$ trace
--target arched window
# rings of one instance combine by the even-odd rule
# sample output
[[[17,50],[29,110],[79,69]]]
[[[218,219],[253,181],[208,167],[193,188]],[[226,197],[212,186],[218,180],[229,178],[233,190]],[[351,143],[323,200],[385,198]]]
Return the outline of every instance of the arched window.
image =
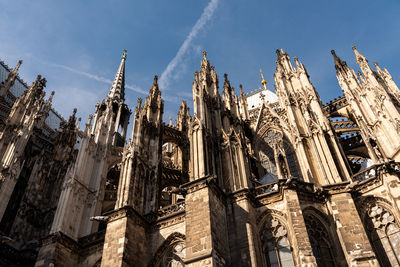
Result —
[[[101,214],[103,214],[112,210],[114,210],[115,205],[117,198],[117,194],[120,175],[120,167],[122,167],[118,164],[116,165],[115,165],[108,171],[106,181],[104,198],[102,203],[102,207]],[[107,226],[107,222],[100,222],[99,225],[98,231],[104,230]]]
[[[371,206],[367,209],[367,213],[365,217],[365,221],[370,240],[373,246],[379,261],[382,266],[400,266],[400,227],[398,223],[392,213],[382,205],[376,204]]]
[[[186,254],[185,236],[181,233],[175,232],[170,235],[161,245],[156,252],[153,258],[148,265],[150,267],[181,267],[185,266],[184,261]]]
[[[330,243],[331,238],[330,238],[327,230],[321,222],[321,221],[314,216],[310,214],[304,216],[307,231],[311,244],[314,256],[317,262],[317,266],[326,267],[335,266],[335,263],[332,251],[332,247]]]
[[[259,157],[260,163],[264,170],[263,176],[260,179],[260,183],[264,184],[278,180],[278,177],[276,167],[273,150],[269,147],[265,147],[264,150],[260,150],[259,155]]]
[[[289,267],[294,266],[294,264],[291,247],[287,235],[287,230],[281,223],[278,219],[271,217],[268,218],[261,231],[261,239],[263,244],[263,248],[267,266],[272,267]]]
[[[183,259],[185,258],[186,254],[186,250],[185,243],[183,242],[179,242],[170,247],[170,249],[164,255],[159,265],[159,267],[181,267],[185,266]]]

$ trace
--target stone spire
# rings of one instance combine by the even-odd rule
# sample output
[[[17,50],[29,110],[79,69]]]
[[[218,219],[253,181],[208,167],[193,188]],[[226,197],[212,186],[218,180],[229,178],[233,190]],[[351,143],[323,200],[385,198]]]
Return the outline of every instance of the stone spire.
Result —
[[[210,63],[208,59],[207,58],[207,52],[205,51],[203,51],[203,58],[201,64],[201,68],[204,69],[208,69],[210,67]]]
[[[334,50],[331,50],[331,52],[333,56],[336,70],[339,72],[341,72],[339,71],[345,72],[347,68],[347,64],[346,62],[341,60],[336,54]]]
[[[108,97],[112,99],[118,99],[124,100],[125,84],[125,62],[127,55],[127,50],[124,50],[122,56],[121,62],[117,72],[113,83],[109,92]]]
[[[15,80],[17,76],[18,70],[22,63],[22,60],[19,60],[17,66],[11,71],[10,72],[8,76],[4,82],[0,84],[0,96],[5,96],[6,94],[14,84]]]

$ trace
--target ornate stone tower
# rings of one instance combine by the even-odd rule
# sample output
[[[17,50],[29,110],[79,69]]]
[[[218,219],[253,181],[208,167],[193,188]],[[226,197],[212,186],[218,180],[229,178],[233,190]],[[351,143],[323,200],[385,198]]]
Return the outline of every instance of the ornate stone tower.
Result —
[[[0,153],[1,157],[0,166],[0,194],[1,198],[0,205],[0,220],[3,216],[6,208],[8,204],[18,178],[25,164],[23,154],[28,141],[32,134],[35,127],[41,128],[50,110],[53,92],[48,101],[44,101],[45,94],[43,88],[47,82],[38,75],[36,80],[15,102],[12,108],[5,127],[0,133]]]
[[[222,126],[221,115],[221,99],[218,90],[218,77],[213,66],[210,65],[205,52],[203,52],[203,58],[201,62],[201,68],[200,72],[196,72],[193,84],[193,92],[194,112],[193,121],[189,130],[189,138],[191,142],[191,158],[190,179],[193,180],[210,175],[219,175],[217,168],[217,163],[220,167],[220,157],[215,150],[215,138],[220,132]]]
[[[146,252],[146,245],[147,239],[145,231],[146,231],[147,222],[143,216],[150,213],[156,213],[159,199],[160,177],[162,169],[161,152],[163,123],[162,125],[163,103],[157,81],[157,76],[155,76],[153,85],[142,107],[140,98],[138,104],[135,110],[132,134],[132,138],[128,145],[124,148],[118,192],[115,210],[108,214],[109,220],[107,226],[105,241],[106,246],[103,252],[103,257],[102,266],[119,266],[132,265],[144,266],[146,263],[143,256]],[[143,240],[139,245],[136,240]],[[116,258],[116,254],[121,256]]]
[[[58,251],[64,247],[62,239],[69,238],[75,241],[82,237],[98,231],[99,222],[90,220],[91,217],[101,215],[106,201],[105,192],[109,171],[121,161],[122,151],[125,141],[127,127],[130,115],[130,111],[124,101],[125,79],[125,69],[126,51],[124,51],[121,62],[107,98],[97,104],[93,125],[91,114],[84,130],[80,133],[81,141],[75,163],[71,165],[65,176],[63,187],[52,226],[51,232],[55,238],[40,250],[39,258],[45,258],[42,264],[46,265],[52,262],[55,263],[65,261],[73,265],[77,264],[77,256],[72,253],[61,255]],[[63,251],[69,251],[65,247]]]
[[[221,93],[217,74],[204,52],[199,71],[195,73],[192,87],[194,108],[192,117],[185,101],[181,102],[175,122],[163,123],[164,104],[156,76],[145,100],[139,99],[134,113],[131,140],[125,144],[126,132],[130,112],[124,102],[125,52],[108,97],[97,105],[93,124],[91,115],[83,132],[76,125],[75,112],[48,141],[40,133],[48,129],[40,123],[50,106],[50,100],[45,103],[41,92],[44,81],[40,79],[16,102],[4,131],[0,133],[1,178],[0,199],[8,201],[0,226],[0,264],[22,266],[36,262],[35,266],[328,266],[400,266],[400,163],[398,159],[400,94],[388,71],[376,65],[376,70],[370,69],[364,56],[353,48],[363,74],[357,74],[334,54],[338,80],[345,96],[323,105],[303,64],[296,58],[292,61],[286,52],[278,50],[274,77],[276,94],[269,90],[261,71],[263,88],[246,94],[241,84],[239,97],[225,73]],[[38,137],[47,147],[35,145],[31,140]],[[10,195],[4,188],[18,188]],[[13,175],[20,178],[14,186]],[[33,252],[40,247],[39,255]]]
[[[22,60],[19,60],[17,66],[10,72],[8,76],[4,82],[0,83],[0,96],[2,96],[4,97],[14,84],[18,74],[18,71],[22,63]]]
[[[399,139],[400,120],[399,91],[396,85],[387,70],[383,71],[376,64],[376,71],[370,67],[366,58],[353,46],[356,60],[362,72],[356,72],[348,67],[346,63],[336,56],[335,52],[331,50],[334,57],[337,78],[349,105],[351,109],[351,119],[356,122],[360,129],[362,138],[368,150],[371,160],[375,163],[381,163],[390,160],[399,160],[400,145],[396,145]]]
[[[277,62],[277,66],[274,77],[276,84],[276,91],[279,98],[280,106],[285,109],[287,115],[286,119],[287,135],[294,145],[301,169],[304,180],[308,182],[315,182],[321,185],[331,184],[349,180],[350,174],[349,167],[330,123],[324,114],[322,104],[320,99],[309,79],[309,76],[303,64],[295,57],[296,69],[292,66],[289,56],[282,50],[277,50],[278,57]],[[286,172],[287,167],[281,168],[281,172]],[[283,166],[288,166],[286,162]]]

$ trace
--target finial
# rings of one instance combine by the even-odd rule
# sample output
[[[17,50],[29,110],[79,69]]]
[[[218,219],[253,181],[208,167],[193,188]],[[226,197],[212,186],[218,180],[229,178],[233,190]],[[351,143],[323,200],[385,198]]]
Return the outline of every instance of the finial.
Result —
[[[338,69],[338,68],[342,68],[343,65],[346,65],[346,62],[340,60],[340,59],[336,54],[334,50],[331,50],[331,54],[333,55],[335,64],[335,68]]]
[[[75,117],[75,116],[77,112],[77,108],[75,108],[74,107],[72,116]]]
[[[228,81],[228,74],[225,73],[224,76],[225,81]]]
[[[124,49],[122,55],[122,59],[126,59],[127,55],[127,51],[128,50]]]
[[[42,75],[38,74],[36,79],[35,82],[36,83],[38,83],[40,81],[41,77],[41,76]]]
[[[92,114],[89,114],[87,126],[89,126],[90,127],[92,122],[93,116]]]
[[[15,67],[14,71],[18,71],[19,68],[23,62],[22,60],[19,60],[16,67]]]
[[[41,78],[41,75],[38,75],[38,80],[39,84],[43,86],[44,88],[46,86],[46,82],[47,82],[46,78]]]
[[[158,82],[158,75],[155,75],[154,78],[154,84],[157,84]]]
[[[353,44],[352,46],[352,49],[355,50],[356,50],[356,48]]]
[[[279,49],[276,49],[276,53],[279,58],[281,54],[280,53]]]
[[[78,120],[76,127],[76,129],[80,129],[79,128],[81,121],[81,117],[79,117]]]
[[[259,96],[263,103],[265,102],[265,95],[261,92],[260,91],[260,96]]]
[[[264,87],[265,90],[267,90],[266,84],[267,86],[267,81],[265,79],[261,68],[260,67],[260,72],[262,79],[261,83]]]
[[[245,95],[244,94],[244,93],[243,89],[242,84],[239,85],[241,96]]]
[[[55,91],[52,91],[50,97],[49,95],[49,100],[47,100],[51,102],[55,93]]]
[[[204,51],[201,53],[203,54],[203,58],[206,58],[207,57],[207,53],[208,52]]]

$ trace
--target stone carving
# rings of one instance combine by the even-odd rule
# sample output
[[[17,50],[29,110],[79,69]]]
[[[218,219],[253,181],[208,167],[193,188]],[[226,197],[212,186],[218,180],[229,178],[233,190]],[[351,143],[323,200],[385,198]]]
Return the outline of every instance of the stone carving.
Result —
[[[362,71],[358,75],[334,54],[338,81],[343,90],[343,96],[323,106],[303,64],[296,57],[293,63],[283,50],[277,51],[277,66],[274,76],[277,100],[268,89],[263,75],[261,83],[264,88],[247,95],[242,85],[239,96],[226,75],[220,91],[217,73],[204,52],[199,71],[195,73],[193,85],[193,117],[185,101],[181,103],[175,123],[163,121],[164,103],[156,75],[145,99],[139,99],[134,111],[131,140],[126,135],[131,111],[125,103],[125,63],[128,55],[124,51],[116,76],[107,96],[96,105],[94,114],[82,130],[76,124],[75,112],[55,130],[46,126],[46,117],[51,111],[51,98],[44,100],[45,79],[39,78],[18,98],[9,98],[9,85],[17,80],[17,67],[1,77],[7,77],[0,86],[0,219],[1,240],[14,240],[12,245],[0,243],[0,265],[22,265],[3,256],[20,255],[29,250],[32,256],[25,265],[48,266],[108,265],[179,266],[205,264],[252,266],[274,265],[314,266],[326,259],[336,266],[387,263],[369,248],[377,241],[392,238],[397,242],[397,215],[400,137],[399,92],[388,72],[377,67],[372,71],[365,59],[355,48],[356,59]],[[365,228],[359,218],[354,201],[367,195],[381,195],[393,202],[392,206],[373,204],[365,217],[372,223]],[[305,212],[310,205],[330,215],[321,224]],[[332,258],[321,259],[318,249],[335,249]],[[367,239],[368,230],[378,234],[379,239]],[[386,256],[392,265],[394,259],[388,251]],[[345,121],[336,121],[336,117],[344,117]],[[11,99],[14,105],[6,108]]]

